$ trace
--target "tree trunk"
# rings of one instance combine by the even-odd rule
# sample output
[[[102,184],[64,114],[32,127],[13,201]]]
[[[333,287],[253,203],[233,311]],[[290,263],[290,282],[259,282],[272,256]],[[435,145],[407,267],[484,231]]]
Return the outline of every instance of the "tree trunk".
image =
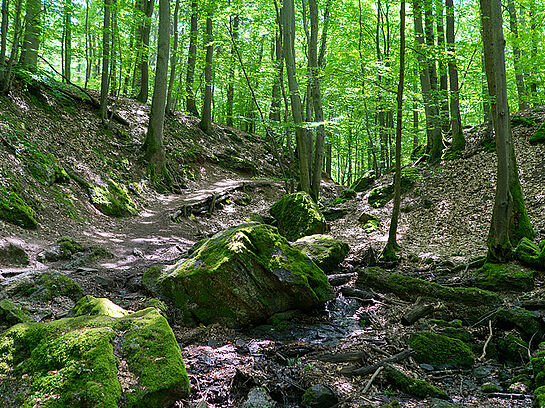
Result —
[[[437,45],[439,56],[438,61],[439,83],[439,91],[438,96],[440,104],[440,116],[442,131],[447,134],[450,129],[449,112],[448,82],[447,77],[448,69],[445,65],[445,35],[443,21],[444,16],[443,13],[443,0],[438,0],[436,4],[437,38]]]
[[[419,119],[418,104],[415,96],[415,98],[412,106],[413,120],[413,145],[412,147],[413,151],[420,145],[419,136],[418,137],[419,129]],[[418,66],[415,65],[414,74],[414,80],[412,89],[415,95],[417,95],[417,91],[418,85],[417,86],[418,76]]]
[[[274,81],[272,91],[271,106],[269,115],[269,119],[272,121],[280,122],[282,97],[281,92],[281,86],[283,79],[283,67],[282,44],[281,34],[278,33],[271,49],[271,58],[275,72]]]
[[[0,93],[4,94],[10,89],[12,76],[11,71],[16,58],[19,47],[19,40],[21,29],[21,22],[22,0],[18,0],[16,7],[15,15],[14,28],[14,32],[11,52],[3,74],[0,78]]]
[[[397,258],[395,252],[398,248],[397,239],[397,230],[400,207],[401,193],[401,154],[402,132],[403,102],[404,73],[405,63],[405,1],[402,0],[400,8],[400,48],[399,77],[397,93],[396,141],[395,146],[395,164],[394,187],[394,201],[388,239],[386,246],[383,251],[382,257],[387,260],[394,260]]]
[[[102,63],[101,86],[99,115],[103,124],[106,125],[107,104],[109,85],[109,69],[110,47],[110,22],[111,18],[110,14],[111,4],[111,0],[104,0],[104,19],[103,32]]]
[[[523,75],[521,66],[521,53],[519,43],[518,25],[516,11],[513,0],[508,0],[507,7],[510,17],[509,21],[510,29],[513,35],[513,52],[515,76],[518,96],[518,105],[519,111],[527,109],[528,105],[526,101],[526,94]],[[537,36],[537,33],[533,34]]]
[[[137,96],[137,100],[143,103],[146,103],[149,95],[149,45],[150,41],[151,19],[153,12],[155,0],[142,0],[137,3],[141,7],[140,11],[144,14],[143,18],[143,22],[141,22],[138,29],[140,42],[139,47],[139,51],[140,57],[139,62],[140,80],[138,81],[140,88],[139,93]]]
[[[234,94],[235,68],[235,45],[233,44],[231,49],[231,53],[229,73],[229,79],[227,91],[226,112],[227,119],[226,122],[228,126],[233,126],[233,116]],[[237,14],[234,18],[232,22],[232,27],[233,43],[235,43],[238,39],[239,29],[239,24],[240,18]]]
[[[191,1],[190,37],[190,40],[188,53],[188,57],[186,79],[186,109],[192,116],[198,117],[199,115],[196,105],[193,89],[194,76],[197,57],[197,47],[198,25],[198,13],[196,0]]]
[[[298,153],[301,189],[310,194],[311,183],[310,170],[311,166],[308,160],[309,155],[308,148],[308,140],[309,136],[307,131],[303,126],[303,110],[297,82],[294,45],[295,35],[295,19],[294,0],[284,0],[282,8],[283,34],[283,51],[285,60],[287,76],[293,116],[296,128],[296,141]]]
[[[207,14],[206,25],[206,35],[205,39],[206,49],[206,56],[204,72],[205,76],[205,87],[201,119],[199,123],[199,128],[209,135],[212,130],[212,74],[213,52],[212,20],[213,13],[210,9]]]
[[[92,63],[90,46],[89,27],[89,1],[91,0],[86,0],[85,28],[85,50],[86,66],[85,81],[84,88],[87,89],[91,71]]]
[[[455,44],[454,9],[453,0],[446,0],[446,36],[448,48],[447,52],[449,77],[450,83],[450,108],[452,139],[452,144],[449,149],[451,154],[458,155],[465,149],[465,139],[463,133],[459,104],[459,92],[458,73],[455,56]]]
[[[168,67],[170,40],[170,0],[159,0],[159,17],[158,40],[156,71],[151,110],[146,138],[143,147],[145,151],[144,157],[148,164],[148,174],[153,185],[162,189],[169,187],[171,183],[166,168],[166,163],[165,152],[163,142],[163,130],[165,114],[167,91]]]
[[[173,88],[176,69],[177,61],[178,39],[178,20],[179,6],[180,0],[176,0],[174,11],[173,20],[173,38],[174,36],[172,51],[170,59],[170,76],[169,80],[167,97],[166,110],[167,114],[173,114],[175,106],[174,105],[174,100],[172,96],[172,92]]]
[[[67,83],[71,81],[71,63],[72,49],[71,45],[72,39],[72,24],[71,20],[72,16],[72,5],[71,0],[65,0],[64,9],[64,29],[65,33],[64,38],[64,79]]]
[[[9,0],[2,0],[2,7],[1,12],[2,14],[0,48],[0,81],[3,80],[7,49],[6,47],[7,45],[8,25],[9,15]]]
[[[41,9],[42,5],[41,0],[27,0],[26,6],[25,25],[25,33],[22,46],[22,50],[20,62],[27,69],[31,71],[35,71],[37,67],[38,51],[40,43],[41,27]]]

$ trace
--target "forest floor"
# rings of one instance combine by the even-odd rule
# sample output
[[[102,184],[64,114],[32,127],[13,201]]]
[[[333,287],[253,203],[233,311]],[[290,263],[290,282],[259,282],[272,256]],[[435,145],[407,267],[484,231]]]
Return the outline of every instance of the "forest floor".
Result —
[[[285,193],[266,142],[231,128],[217,127],[211,139],[197,129],[196,119],[179,115],[168,120],[166,146],[175,161],[171,170],[180,176],[180,194],[160,195],[137,183],[144,176],[138,151],[145,129],[149,108],[120,98],[117,111],[131,123],[127,130],[116,123],[105,133],[94,112],[82,104],[69,112],[54,105],[49,109],[17,92],[1,100],[0,128],[8,132],[14,129],[76,171],[102,181],[109,173],[133,182],[138,214],[127,218],[111,218],[97,211],[77,184],[46,186],[31,180],[25,172],[25,160],[4,150],[0,156],[0,182],[18,181],[21,190],[34,197],[39,218],[39,229],[31,231],[0,222],[0,239],[22,246],[31,255],[28,268],[1,268],[0,282],[34,270],[57,269],[76,280],[88,294],[107,298],[130,310],[137,310],[149,298],[141,284],[142,273],[154,263],[173,264],[198,240],[248,220],[252,213],[267,216],[269,207]],[[339,397],[338,407],[377,406],[397,400],[405,407],[449,407],[434,399],[419,400],[395,390],[379,375],[364,394],[363,390],[371,376],[347,376],[340,371],[351,363],[326,361],[328,356],[352,352],[361,353],[360,364],[369,365],[406,348],[406,338],[420,326],[401,326],[400,317],[412,304],[393,295],[375,294],[379,300],[368,302],[342,297],[340,285],[335,299],[313,315],[299,315],[283,328],[267,324],[239,331],[219,326],[184,327],[171,320],[190,376],[192,392],[188,400],[177,403],[181,406],[233,407],[241,405],[254,385],[264,386],[281,407],[297,407],[304,390],[315,383],[329,386]],[[484,128],[467,130],[468,144],[464,158],[431,167],[422,166],[417,184],[403,199],[398,235],[403,259],[396,272],[456,286],[465,280],[464,271],[455,273],[455,268],[485,254],[488,227],[494,195],[495,154],[483,152],[479,144]],[[481,383],[491,381],[504,386],[510,378],[523,371],[527,358],[515,366],[488,357],[469,370],[426,370],[410,358],[404,364],[407,371],[420,378],[426,378],[446,392],[454,403],[462,407],[531,407],[532,393],[484,394],[480,389]],[[350,254],[335,273],[353,273],[353,278],[342,286],[354,286],[355,273],[370,246],[379,252],[387,237],[392,202],[379,209],[371,209],[367,203],[368,190],[342,205],[349,210],[346,216],[330,223],[331,235],[350,244]],[[516,127],[514,133],[517,157],[530,219],[540,240],[545,238],[545,188],[545,147],[527,144],[532,128]],[[113,256],[80,266],[70,262],[42,263],[37,254],[63,236],[69,236],[87,246],[99,246],[108,250]],[[234,188],[244,183],[245,187],[232,193],[230,202],[216,208],[214,213],[173,221],[172,216],[189,200]],[[259,177],[221,168],[214,157],[219,151],[250,158],[256,164]],[[381,218],[378,230],[367,235],[356,220],[364,210]],[[64,317],[73,304],[65,298],[47,305],[51,312],[44,320]],[[323,181],[322,200],[329,203],[343,188],[329,181]],[[488,335],[486,324],[467,328],[482,346]],[[251,202],[243,207],[233,201],[242,190],[251,196]],[[530,113],[539,124],[545,120],[543,112]],[[391,174],[374,182],[377,186],[391,181]],[[449,311],[441,311],[439,317],[457,318]],[[506,295],[506,303],[516,302],[516,296]],[[539,276],[535,284],[538,291],[544,280]],[[70,197],[70,205],[58,198]]]

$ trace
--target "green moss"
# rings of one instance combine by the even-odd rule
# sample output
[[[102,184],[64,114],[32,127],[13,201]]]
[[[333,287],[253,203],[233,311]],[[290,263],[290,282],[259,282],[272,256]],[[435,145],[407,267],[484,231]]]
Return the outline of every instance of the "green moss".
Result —
[[[422,332],[411,335],[409,342],[410,347],[415,351],[415,360],[421,363],[426,363],[438,368],[444,368],[455,367],[468,368],[472,366],[474,362],[474,356],[467,344],[459,340],[430,332]]]
[[[393,184],[384,186],[376,187],[369,193],[368,198],[368,202],[371,207],[375,208],[379,208],[385,206],[387,202],[388,202],[393,198],[394,190]]]
[[[337,198],[335,198],[332,204],[335,205],[341,204],[345,202],[356,198],[357,194],[354,190],[350,189],[346,189],[341,192]]]
[[[527,264],[532,267],[536,268],[545,269],[545,251],[537,245],[527,238],[522,238],[517,246],[515,250],[516,257],[522,262]]]
[[[445,327],[439,330],[438,333],[445,336],[450,338],[457,339],[465,343],[469,343],[474,340],[473,336],[466,330],[460,327]]]
[[[487,382],[483,384],[482,383],[481,390],[484,393],[489,393],[500,392],[503,390],[498,385],[488,382]]]
[[[386,365],[384,372],[385,377],[393,386],[406,393],[419,398],[425,398],[430,397],[444,399],[448,399],[448,394],[425,381],[413,378],[390,365]]]
[[[129,215],[134,215],[138,212],[134,203],[128,193],[127,188],[110,179],[108,183],[107,187],[99,186],[90,186],[90,196],[92,204],[100,211],[104,214],[114,217],[121,217]]]
[[[535,389],[534,394],[534,406],[540,408],[541,408],[545,407],[545,386],[542,386]]]
[[[79,300],[83,295],[83,290],[77,283],[68,277],[56,271],[48,270],[50,271],[39,272],[28,280],[23,280],[19,282],[7,292],[11,295],[25,297],[30,296],[41,301],[49,301],[60,296],[65,296],[75,301]]]
[[[498,354],[501,360],[505,362],[517,364],[517,365],[526,360],[525,356],[527,352],[528,343],[519,337],[512,333],[510,333],[505,336],[499,339],[497,344]]]
[[[13,326],[0,337],[0,405],[8,407],[31,407],[37,404],[46,408],[86,407],[116,408],[121,406],[136,407],[167,406],[189,394],[189,384],[179,347],[166,320],[155,309],[148,309],[118,319],[105,316],[85,316],[60,320],[49,323],[29,323]]]
[[[0,301],[0,324],[6,324],[11,325],[19,323],[23,323],[27,322],[31,320],[29,315],[27,311],[20,305],[9,300],[5,299]]]
[[[545,123],[543,123],[532,136],[531,136],[529,140],[530,144],[534,145],[540,143],[545,143]]]
[[[38,224],[35,213],[32,209],[17,193],[9,192],[0,185],[0,219],[23,228],[30,229],[36,229]]]
[[[115,304],[106,298],[96,298],[90,295],[86,295],[78,301],[72,310],[74,316],[90,315],[91,316],[101,315],[113,317],[123,317],[129,314],[126,310]]]
[[[536,126],[538,124],[533,119],[525,117],[526,116],[517,115],[513,115],[511,118],[511,127],[515,127],[519,126],[530,127]]]
[[[308,193],[304,192],[298,192],[284,196],[270,208],[270,213],[276,220],[279,231],[283,235],[290,241],[294,241],[306,235],[321,234],[326,231],[326,223],[325,219]]]
[[[338,219],[342,218],[348,213],[348,209],[346,208],[327,208],[321,211],[326,221],[334,221]]]
[[[413,149],[410,157],[412,161],[415,161],[421,158],[425,155],[426,155],[426,146],[424,145],[419,145]]]
[[[349,251],[349,246],[344,242],[335,239],[329,235],[316,234],[301,238],[293,243],[293,247],[300,250],[306,255],[320,268],[324,271],[327,272],[334,270],[346,257]]]
[[[510,190],[513,201],[513,210],[512,221],[510,225],[510,239],[513,244],[514,245],[524,238],[531,240],[535,239],[535,232],[530,222],[527,212],[521,185],[517,176],[516,179],[511,181],[510,186]]]
[[[517,265],[507,264],[498,264],[487,262],[476,273],[476,286],[485,289],[493,291],[523,291],[532,290],[534,283],[534,275],[533,271],[523,269]]]
[[[540,316],[535,313],[519,307],[515,307],[510,309],[500,308],[496,314],[496,322],[499,327],[506,329],[510,329],[515,328],[528,337],[530,337],[540,330],[539,317]]]
[[[152,268],[145,273],[143,279],[144,285],[164,297],[171,299],[177,307],[181,309],[185,320],[206,323],[221,322],[231,326],[236,326],[262,322],[275,313],[293,309],[309,310],[329,299],[331,295],[331,288],[324,273],[305,255],[291,246],[278,232],[275,228],[267,225],[250,223],[227,229],[211,238],[197,243],[190,252],[188,258],[171,267],[162,269]]]
[[[376,216],[372,214],[365,212],[364,212],[359,216],[358,220],[361,226],[366,233],[370,233],[378,229],[378,227],[380,223],[380,219]]]
[[[481,140],[480,144],[485,152],[491,153],[496,151],[496,143],[495,139],[492,134],[486,134],[484,138]]]
[[[239,157],[233,154],[225,153],[219,153],[214,156],[219,166],[226,169],[248,174],[253,176],[257,175],[258,171],[256,165],[252,162],[248,160]]]
[[[84,250],[83,246],[78,242],[73,239],[73,238],[65,236],[58,240],[57,243],[59,246],[59,259],[70,259],[72,255]]]
[[[49,186],[55,183],[65,183],[69,181],[70,177],[62,167],[58,165],[57,161],[53,155],[49,154],[45,154],[39,151],[36,146],[25,140],[24,143],[26,148],[19,156],[26,164],[27,170],[32,177],[42,184]]]
[[[350,185],[349,190],[352,190],[356,192],[356,193],[365,191],[370,188],[372,184],[373,184],[376,177],[374,172],[373,171],[369,171],[364,174],[358,178]]]

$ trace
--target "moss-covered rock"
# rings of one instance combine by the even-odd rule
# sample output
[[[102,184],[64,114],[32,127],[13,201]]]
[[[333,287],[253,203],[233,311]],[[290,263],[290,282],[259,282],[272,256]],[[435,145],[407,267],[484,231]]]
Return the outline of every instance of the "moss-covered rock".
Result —
[[[356,198],[357,196],[357,192],[351,189],[344,189],[339,195],[339,196],[334,199],[333,204],[333,205],[337,205]]]
[[[537,313],[518,307],[508,309],[504,308],[500,308],[497,312],[495,317],[497,325],[501,328],[509,330],[515,328],[521,333],[526,335],[528,339],[536,333],[540,331],[540,323],[539,316]]]
[[[545,121],[530,138],[529,140],[530,144],[534,145],[540,143],[545,143]]]
[[[330,207],[332,208],[327,208],[321,211],[326,221],[334,221],[338,219],[342,218],[348,213],[348,209],[346,208]]]
[[[89,187],[89,191],[91,203],[101,212],[106,215],[114,217],[122,217],[130,215],[135,215],[138,211],[128,192],[127,188],[111,179],[109,179],[106,186],[95,185]]]
[[[239,157],[234,154],[224,153],[219,153],[215,155],[216,162],[217,161],[219,166],[226,169],[254,176],[257,175],[258,171],[256,165],[252,161],[244,159]]]
[[[486,382],[481,385],[481,391],[484,393],[489,393],[500,392],[502,391],[501,387],[496,384],[494,384],[490,382]]]
[[[525,117],[526,116],[517,115],[513,115],[511,118],[511,127],[516,127],[520,126],[527,127],[532,127],[537,125],[537,123],[533,119]]]
[[[453,287],[445,286],[432,282],[399,274],[394,274],[387,272],[380,268],[376,267],[369,267],[364,269],[359,270],[356,285],[364,289],[371,287],[394,293],[403,298],[413,300],[419,297],[428,298],[439,299],[457,304],[461,304],[469,306],[479,306],[483,305],[490,307],[500,304],[501,300],[497,293],[475,288]]]
[[[46,302],[58,297],[63,296],[67,297],[75,301],[79,300],[83,295],[83,290],[77,283],[70,278],[57,271],[51,270],[45,271],[36,271],[26,275],[22,278],[11,285],[7,289],[9,296],[17,296],[22,298],[29,297],[34,300],[42,301]]]
[[[349,251],[349,246],[344,242],[335,239],[329,235],[316,234],[301,238],[292,244],[294,248],[298,249],[309,257],[319,267],[326,273],[334,270],[345,258]]]
[[[34,210],[15,192],[10,192],[1,186],[0,187],[0,219],[26,229],[37,229],[38,224]]]
[[[302,398],[302,406],[306,408],[329,408],[337,406],[339,402],[337,395],[328,387],[321,384],[316,384],[306,390]]]
[[[33,146],[27,146],[20,156],[25,161],[27,170],[36,180],[45,185],[49,186],[55,183],[64,183],[69,182],[70,178],[66,171],[58,164],[56,159],[50,154],[45,154],[39,151]]]
[[[511,264],[498,264],[487,262],[476,272],[475,281],[475,286],[492,291],[523,291],[532,290],[534,283],[534,275],[533,271],[524,269],[519,266]]]
[[[7,408],[40,406],[46,408],[83,407],[111,408],[124,407],[155,407],[168,406],[189,394],[189,383],[179,347],[166,319],[155,310],[150,308],[121,318],[114,318],[107,316],[85,316],[63,319],[47,323],[26,323],[13,326],[0,336],[0,405]]]
[[[545,407],[545,343],[541,343],[535,356],[531,358],[530,365],[533,371],[535,387],[534,396],[534,406],[541,408]]]
[[[376,216],[372,214],[365,212],[364,212],[359,216],[358,220],[362,228],[363,228],[366,233],[370,233],[378,229],[378,227],[380,223],[380,219]]]
[[[99,315],[108,316],[116,318],[127,316],[130,313],[106,298],[96,298],[90,295],[86,295],[78,301],[72,310],[72,312],[76,317],[84,315],[96,316]]]
[[[13,325],[19,323],[24,323],[30,321],[31,319],[27,311],[20,305],[7,299],[5,299],[0,301],[0,325]]]
[[[46,248],[38,254],[38,260],[44,261],[55,262],[61,260],[67,260],[71,259],[73,255],[84,251],[84,246],[72,238],[65,236],[60,239],[54,244]]]
[[[415,352],[415,360],[421,363],[430,364],[437,368],[450,368],[455,367],[464,368],[468,368],[472,366],[474,362],[474,356],[469,346],[460,340],[452,338],[431,332],[425,331],[426,332],[414,333],[409,339],[409,345]]]
[[[171,267],[161,268],[152,268],[145,273],[143,279],[144,285],[160,296],[172,300],[175,305],[183,311],[183,320],[206,323],[220,322],[232,327],[263,322],[276,313],[293,309],[308,310],[321,305],[331,297],[332,292],[326,276],[308,257],[290,245],[286,239],[279,234],[277,229],[268,225],[248,223],[228,229],[196,244],[190,252],[188,258]]]
[[[394,185],[392,183],[387,185],[376,187],[369,193],[368,200],[369,205],[374,208],[382,207],[394,197]],[[401,172],[401,193],[403,194],[409,191],[414,185],[416,181],[420,179],[419,170],[415,167],[404,167]]]
[[[270,213],[276,220],[278,228],[281,234],[291,241],[294,241],[306,235],[323,234],[326,230],[327,225],[325,219],[308,193],[304,192],[298,192],[284,196],[270,208]]]
[[[0,265],[9,266],[24,266],[29,263],[29,259],[28,255],[25,250],[21,247],[10,242],[6,242],[4,243],[0,243]]]
[[[522,339],[518,336],[512,333],[508,333],[507,335],[498,339],[497,344],[498,355],[501,361],[505,363],[512,363],[518,365],[526,360],[525,356],[526,356],[528,347],[528,343]]]
[[[425,381],[414,378],[397,369],[391,365],[387,364],[384,368],[384,373],[386,380],[399,390],[419,398],[424,398],[431,397],[443,399],[448,399],[448,395],[443,391]]]
[[[545,269],[545,250],[527,238],[523,237],[520,241],[516,248],[515,253],[518,259],[522,262],[532,267],[541,269]]]
[[[376,176],[374,172],[373,171],[369,171],[364,174],[358,178],[350,185],[349,189],[355,191],[356,193],[365,191],[371,187],[375,180]]]

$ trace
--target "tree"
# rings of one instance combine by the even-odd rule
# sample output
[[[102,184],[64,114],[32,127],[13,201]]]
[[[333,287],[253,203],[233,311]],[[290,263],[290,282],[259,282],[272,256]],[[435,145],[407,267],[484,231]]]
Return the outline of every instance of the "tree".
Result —
[[[174,100],[172,94],[174,83],[177,61],[178,37],[178,20],[179,6],[180,0],[176,0],[173,17],[173,43],[171,55],[170,60],[170,75],[168,87],[166,110],[167,114],[173,114],[174,108]]]
[[[40,45],[41,25],[41,9],[42,5],[41,0],[27,0],[26,4],[25,27],[25,33],[23,41],[20,62],[26,69],[33,71],[37,69],[38,51]]]
[[[206,34],[205,38],[206,50],[206,56],[204,72],[205,74],[205,87],[201,119],[199,123],[199,128],[209,134],[212,130],[212,74],[213,52],[212,19],[213,13],[211,9],[207,12],[206,27]]]
[[[405,1],[402,0],[400,8],[400,45],[399,68],[399,76],[397,93],[396,97],[397,103],[396,132],[395,157],[394,192],[394,203],[389,231],[388,241],[382,253],[382,258],[388,260],[396,260],[396,255],[395,253],[398,248],[397,239],[397,230],[400,207],[401,195],[401,155],[402,133],[403,103],[403,92],[405,72]]]
[[[198,12],[196,0],[192,0],[191,5],[190,32],[190,40],[189,45],[186,78],[186,109],[192,116],[198,117],[199,115],[196,105],[193,89],[194,76],[197,57],[197,47],[198,25]]]
[[[519,180],[513,144],[509,118],[509,108],[507,96],[507,85],[504,46],[505,42],[503,34],[501,0],[480,0],[482,30],[485,64],[489,93],[491,97],[491,109],[496,141],[497,161],[497,177],[495,198],[490,228],[487,241],[488,247],[488,258],[493,261],[504,262],[510,259],[512,255],[512,249],[522,237],[534,239],[534,231],[529,221]]]
[[[71,78],[71,72],[72,50],[72,9],[72,4],[71,0],[65,0],[64,7],[64,41],[63,45],[64,51],[64,59],[63,74],[65,82],[70,82]]]
[[[100,94],[100,102],[99,115],[103,124],[106,125],[107,102],[109,91],[109,72],[110,46],[111,0],[104,0],[104,14],[103,35],[102,58],[102,68]]]
[[[513,34],[512,49],[514,62],[514,66],[517,90],[518,98],[518,106],[519,110],[524,110],[528,108],[528,105],[526,101],[526,93],[523,75],[521,65],[521,51],[519,45],[519,38],[517,16],[515,6],[513,0],[508,0],[507,5],[507,9],[510,17],[509,22],[511,33]]]
[[[163,131],[165,114],[167,91],[168,67],[170,40],[170,7],[169,0],[159,0],[159,22],[158,35],[157,58],[154,87],[152,99],[151,113],[149,119],[148,130],[143,147],[145,152],[144,157],[148,164],[148,174],[153,185],[161,189],[165,189],[169,187],[171,183],[169,175],[166,166],[166,158],[163,140]]]
[[[138,45],[139,43],[137,62],[137,67],[139,71],[139,77],[138,84],[140,89],[136,99],[141,102],[147,102],[149,90],[149,47],[151,24],[151,18],[154,8],[155,0],[137,0],[136,6],[137,10],[141,12],[141,21],[137,28],[138,36]]]
[[[226,123],[229,126],[233,126],[233,115],[234,93],[235,69],[235,45],[238,38],[240,17],[237,14],[234,19],[230,17],[229,24],[232,24],[232,29],[233,43],[231,47],[231,53],[228,84],[227,90],[226,113],[227,118]]]

